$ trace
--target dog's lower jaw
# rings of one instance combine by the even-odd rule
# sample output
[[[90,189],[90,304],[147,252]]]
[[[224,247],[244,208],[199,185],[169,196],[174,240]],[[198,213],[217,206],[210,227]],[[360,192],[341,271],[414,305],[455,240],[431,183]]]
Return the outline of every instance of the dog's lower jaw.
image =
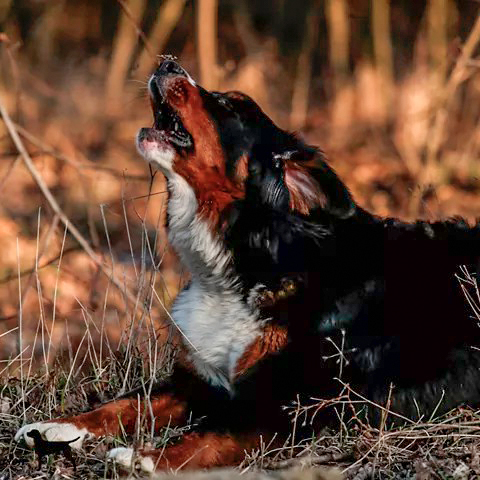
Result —
[[[165,144],[166,145],[160,145],[156,142],[150,142],[141,138],[142,129],[138,134],[136,140],[137,151],[144,157],[146,161],[158,169],[168,178],[174,175],[173,166],[176,154],[174,148]]]

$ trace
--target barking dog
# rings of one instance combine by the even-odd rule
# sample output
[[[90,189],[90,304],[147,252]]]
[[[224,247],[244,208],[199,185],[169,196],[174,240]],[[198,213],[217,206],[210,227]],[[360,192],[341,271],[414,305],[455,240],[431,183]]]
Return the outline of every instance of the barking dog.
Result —
[[[181,333],[184,354],[170,379],[158,388],[151,400],[156,429],[186,422],[190,415],[200,420],[195,432],[185,435],[179,443],[162,450],[140,451],[144,469],[232,465],[242,460],[245,450],[258,446],[259,438],[284,440],[291,430],[290,419],[282,408],[298,397],[304,403],[313,398],[333,399],[340,391],[338,358],[342,355],[342,381],[378,404],[384,404],[392,384],[391,408],[399,420],[444,412],[461,404],[480,405],[480,353],[471,347],[479,343],[479,330],[468,309],[456,277],[459,265],[477,266],[480,249],[480,231],[460,221],[409,224],[377,217],[360,208],[318,150],[276,126],[249,97],[237,92],[220,93],[203,90],[175,61],[164,61],[148,82],[154,117],[153,127],[141,129],[136,142],[141,156],[164,173],[169,189],[168,222],[169,240],[192,275],[190,284],[178,295],[171,314]],[[77,436],[114,434],[135,429],[138,413],[137,399],[123,398],[79,416],[23,426],[15,436],[29,441],[27,431],[41,430],[49,440],[69,440]],[[296,434],[308,436],[335,418],[327,409]],[[131,449],[114,449],[109,455],[128,466],[132,459]],[[364,413],[372,423],[379,420],[379,412],[372,408]]]

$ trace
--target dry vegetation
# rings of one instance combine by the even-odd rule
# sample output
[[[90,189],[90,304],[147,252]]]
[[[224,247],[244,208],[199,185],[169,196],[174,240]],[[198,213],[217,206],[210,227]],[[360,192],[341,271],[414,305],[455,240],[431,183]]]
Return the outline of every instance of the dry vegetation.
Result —
[[[174,326],[169,325],[168,308],[185,276],[167,245],[163,223],[166,197],[163,179],[152,175],[136,153],[133,139],[138,128],[151,122],[144,86],[157,54],[173,54],[209,88],[242,90],[252,95],[280,125],[300,131],[308,141],[322,146],[361,204],[378,214],[435,219],[459,214],[473,222],[479,215],[480,79],[478,2],[467,0],[435,0],[412,2],[381,0],[270,0],[265,2],[198,0],[120,0],[116,2],[5,0],[0,5],[0,236],[0,478],[72,478],[73,470],[65,459],[52,457],[42,473],[37,472],[33,452],[11,442],[20,424],[84,410],[140,386],[147,394],[155,381],[167,374],[173,358]],[[466,408],[440,418],[406,419],[404,428],[390,428],[388,405],[383,405],[384,421],[380,430],[355,420],[336,432],[323,432],[308,442],[296,443],[294,433],[285,448],[273,451],[267,446],[248,454],[240,471],[272,470],[334,464],[349,478],[468,478],[480,474],[479,440],[480,415]],[[166,430],[155,437],[140,424],[135,438],[103,439],[89,444],[78,456],[78,478],[117,478],[116,468],[105,464],[104,451],[116,445],[163,445],[190,427]],[[339,382],[339,397],[331,401],[312,400],[312,406],[287,405],[294,423],[307,421],[317,408],[333,404],[341,418],[346,408],[358,410],[366,401]],[[475,280],[464,271],[461,283],[475,315],[480,309]],[[305,475],[274,473],[279,479],[321,479],[325,471],[309,470]],[[221,472],[222,480],[237,474]]]

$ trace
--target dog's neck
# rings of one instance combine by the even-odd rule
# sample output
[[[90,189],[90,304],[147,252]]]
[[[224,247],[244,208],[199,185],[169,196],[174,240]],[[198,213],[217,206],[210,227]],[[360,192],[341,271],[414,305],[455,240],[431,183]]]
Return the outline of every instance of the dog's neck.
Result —
[[[198,215],[199,205],[194,191],[183,177],[174,173],[167,176],[168,188],[170,197],[168,207],[168,231],[169,241],[179,255],[182,262],[194,278],[206,286],[210,286],[214,288],[232,288],[239,281],[235,279],[230,254],[207,220]]]
[[[188,179],[188,185],[194,193],[197,204],[197,214],[208,223],[212,231],[217,230],[220,225],[222,215],[235,201],[244,197],[244,187],[230,179],[220,169],[211,167],[207,165],[199,166],[194,164],[196,159],[192,158],[187,161],[183,159],[175,164],[175,172],[172,174],[179,176],[183,179]]]
[[[259,336],[261,325],[257,308],[243,298],[239,277],[235,274],[230,252],[225,247],[221,239],[212,230],[207,221],[198,214],[198,202],[193,190],[183,177],[175,173],[170,173],[167,178],[170,197],[168,207],[169,224],[168,226],[170,242],[179,255],[182,262],[192,275],[191,284],[179,293],[172,310],[172,318],[184,339],[184,344],[190,352],[190,359],[199,374],[206,378],[210,383],[229,389],[236,372],[238,362],[245,352]]]

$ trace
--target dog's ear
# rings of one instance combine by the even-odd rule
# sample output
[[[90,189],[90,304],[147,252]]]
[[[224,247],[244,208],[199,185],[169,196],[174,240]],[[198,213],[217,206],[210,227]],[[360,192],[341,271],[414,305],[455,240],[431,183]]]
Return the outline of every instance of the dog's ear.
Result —
[[[284,162],[284,180],[290,196],[290,208],[303,214],[307,215],[314,209],[319,207],[340,218],[347,218],[355,212],[356,205],[349,191],[345,185],[338,177],[332,168],[328,165],[322,152],[313,147],[305,145],[301,141],[297,141],[295,149],[285,151],[278,155],[282,157]]]

